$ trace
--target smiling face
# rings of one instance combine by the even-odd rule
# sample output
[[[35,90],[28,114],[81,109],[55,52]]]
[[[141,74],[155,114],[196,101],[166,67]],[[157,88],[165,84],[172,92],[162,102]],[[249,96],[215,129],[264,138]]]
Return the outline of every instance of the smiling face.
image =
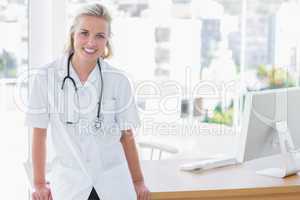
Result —
[[[78,21],[78,24],[76,25],[73,37],[74,57],[75,57],[84,62],[89,62],[87,63],[95,62],[99,57],[103,57],[108,39],[109,33],[109,26],[108,22],[104,19],[100,17],[92,16],[81,16]]]

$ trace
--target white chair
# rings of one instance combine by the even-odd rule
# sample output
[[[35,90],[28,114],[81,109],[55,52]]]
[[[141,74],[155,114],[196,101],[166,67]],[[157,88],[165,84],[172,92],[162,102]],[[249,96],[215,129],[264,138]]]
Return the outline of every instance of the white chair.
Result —
[[[164,153],[175,154],[176,154],[180,151],[175,147],[173,146],[160,143],[151,141],[145,141],[141,139],[141,140],[138,139],[137,141],[139,152],[140,157],[143,159],[142,152],[143,149],[149,149],[150,151],[150,160],[154,160],[154,155],[156,152],[158,153],[157,160],[159,160],[162,158],[162,154]],[[151,103],[151,101],[148,101],[144,99],[137,99],[137,104],[138,108],[145,111],[150,108],[151,109],[152,108]],[[143,112],[140,112],[140,115],[142,119],[143,117]]]
[[[163,153],[176,154],[180,151],[176,148],[176,147],[164,144],[163,144],[156,142],[143,141],[139,141],[138,144],[141,150],[142,149],[149,149],[150,151],[150,160],[154,160],[154,153],[157,152],[158,152],[158,155],[157,160],[161,160],[162,156]]]

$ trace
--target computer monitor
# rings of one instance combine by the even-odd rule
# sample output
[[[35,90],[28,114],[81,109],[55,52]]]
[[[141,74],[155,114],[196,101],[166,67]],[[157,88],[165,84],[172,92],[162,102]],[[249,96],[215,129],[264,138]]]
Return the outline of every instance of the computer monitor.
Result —
[[[244,108],[242,119],[242,126],[237,153],[237,161],[242,162],[247,161],[263,157],[281,153],[284,152],[282,144],[287,145],[287,151],[293,151],[300,147],[300,88],[292,88],[276,89],[265,91],[250,92],[246,94]],[[282,132],[283,128],[286,134],[278,134],[278,132]],[[287,136],[287,139],[282,139],[282,136]],[[283,141],[283,143],[279,142]]]
[[[300,172],[300,158],[299,154],[300,140],[300,88],[286,88],[282,89],[276,89],[265,91],[250,92],[246,94],[242,119],[242,128],[239,136],[236,154],[234,159],[235,161],[231,163],[230,159],[225,156],[221,158],[211,159],[207,162],[213,166],[225,166],[229,164],[235,164],[268,156],[279,154],[281,159],[282,163],[270,163],[270,168],[257,171],[258,174],[271,176],[281,178]],[[180,167],[184,170],[189,170],[202,169],[205,164],[197,162],[195,163],[190,163]]]

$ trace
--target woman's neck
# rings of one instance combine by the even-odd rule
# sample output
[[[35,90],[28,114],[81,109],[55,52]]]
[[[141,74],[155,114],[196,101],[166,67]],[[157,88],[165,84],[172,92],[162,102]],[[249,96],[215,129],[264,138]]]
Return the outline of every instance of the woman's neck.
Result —
[[[87,81],[89,74],[91,73],[95,66],[97,61],[96,60],[94,61],[88,62],[79,58],[78,56],[74,55],[72,59],[71,60],[72,65],[80,80],[83,84],[86,80]]]

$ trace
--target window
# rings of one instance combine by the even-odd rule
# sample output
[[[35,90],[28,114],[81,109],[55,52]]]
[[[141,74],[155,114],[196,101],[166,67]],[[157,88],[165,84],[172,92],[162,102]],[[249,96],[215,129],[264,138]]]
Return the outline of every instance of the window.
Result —
[[[170,29],[167,27],[157,27],[155,30],[155,41],[158,42],[169,42],[170,40]]]
[[[263,90],[276,88],[297,86],[299,78],[299,54],[298,56],[299,43],[298,34],[300,29],[294,25],[296,22],[300,8],[299,1],[269,1],[268,3],[261,1],[248,1],[247,4],[246,31],[245,74],[245,79],[247,90]]]
[[[26,84],[21,85],[17,90],[17,77],[22,75],[28,68],[28,0],[11,0],[9,1],[1,1],[0,6],[0,27],[1,31],[0,44],[1,44],[0,51],[0,121],[1,134],[0,143],[0,156],[2,160],[0,176],[1,176],[0,185],[2,189],[0,195],[0,199],[25,199],[28,195],[27,178],[24,172],[23,163],[27,157],[28,139],[27,130],[23,124],[23,111],[22,106],[17,102],[20,102],[22,97],[26,96],[27,89]]]

